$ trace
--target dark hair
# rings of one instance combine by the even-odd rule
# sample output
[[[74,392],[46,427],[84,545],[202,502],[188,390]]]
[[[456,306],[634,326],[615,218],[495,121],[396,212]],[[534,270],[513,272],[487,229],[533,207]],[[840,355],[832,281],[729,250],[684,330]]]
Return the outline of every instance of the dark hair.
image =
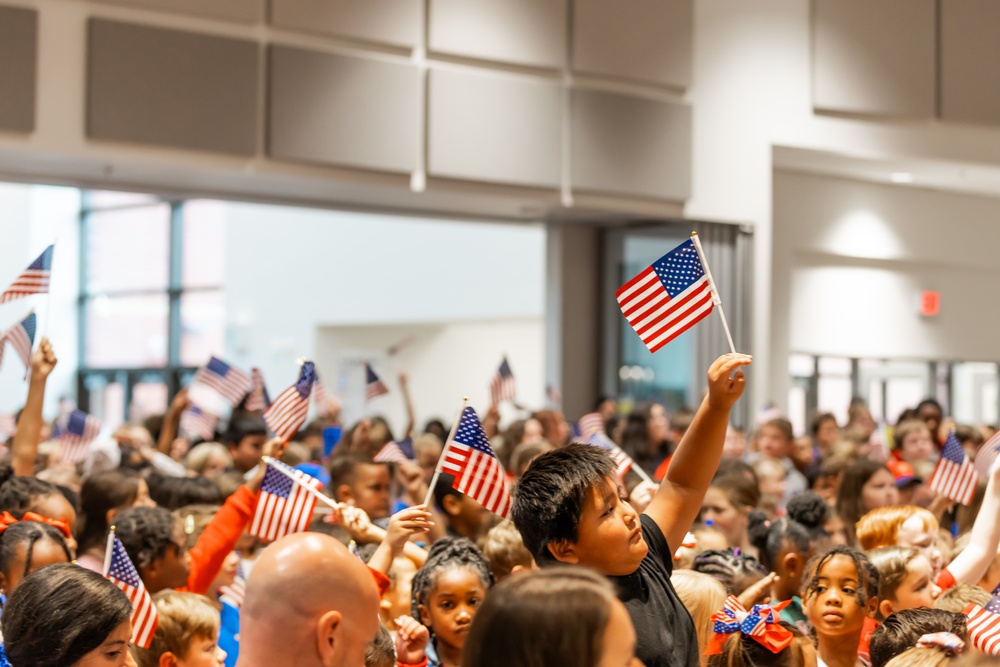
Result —
[[[16,515],[32,509],[35,501],[41,498],[62,494],[57,486],[32,476],[22,476],[14,475],[12,467],[8,464],[0,464],[0,511],[8,511]]]
[[[939,413],[943,415],[943,408],[940,402],[933,398],[926,398],[919,402],[915,410],[918,414],[924,407],[932,407],[936,409]]]
[[[818,435],[820,429],[825,422],[829,421],[833,421],[836,426],[838,424],[836,416],[829,412],[824,412],[816,415],[811,422],[810,431],[814,437]]]
[[[845,545],[837,545],[816,556],[806,567],[807,578],[802,598],[806,598],[815,593],[819,583],[820,572],[825,565],[836,556],[840,555],[848,557],[854,564],[858,577],[858,588],[856,592],[856,599],[859,606],[865,606],[871,597],[877,597],[880,578],[877,570],[864,553]]]
[[[265,435],[268,433],[267,427],[260,413],[240,411],[233,411],[227,430],[223,436],[224,443],[238,445],[246,436]]]
[[[753,637],[742,632],[736,632],[729,636],[724,643],[720,654],[708,657],[708,667],[734,667],[738,666],[763,667],[795,667],[806,664],[801,642],[809,641],[797,627],[785,621],[780,621],[780,625],[793,634],[793,641],[787,648],[776,653],[772,652]]]
[[[597,667],[602,653],[602,642],[610,615],[615,593],[607,579],[584,568],[557,566],[534,572],[515,575],[498,584],[488,595],[474,618],[466,643],[461,663],[462,667],[546,667],[559,664],[574,667]]]
[[[12,562],[17,558],[18,547],[23,545],[25,549],[23,577],[27,577],[29,573],[35,544],[41,540],[49,540],[61,548],[65,555],[67,563],[71,561],[72,557],[63,535],[57,528],[41,522],[23,520],[7,527],[0,535],[0,571],[7,575]]]
[[[837,496],[836,509],[844,521],[853,538],[854,532],[854,526],[865,512],[862,505],[862,491],[865,484],[880,470],[889,470],[882,462],[869,459],[860,459],[849,465],[844,472]]]
[[[652,410],[658,403],[646,401],[637,404],[627,417],[622,439],[621,448],[640,465],[649,465],[654,464],[656,460],[670,453],[669,441],[650,443],[648,433],[648,424]]]
[[[825,528],[826,523],[833,517],[833,511],[820,495],[810,490],[797,494],[790,499],[786,506],[787,517],[800,525],[808,532],[810,540],[814,543],[820,542],[830,537]]]
[[[96,546],[103,544],[106,538],[108,529],[107,515],[110,510],[132,506],[138,496],[140,476],[132,470],[118,468],[97,473],[85,479],[81,491],[81,512],[77,529],[79,552],[83,553]]]
[[[132,605],[127,596],[116,586],[99,574],[73,564],[67,563],[48,566],[28,575],[9,597],[1,621],[4,638],[4,647],[10,663],[17,666],[58,667],[74,664],[101,645],[116,628],[131,619]]]
[[[581,444],[570,444],[563,448],[543,454],[533,461],[514,489],[511,516],[526,546],[540,566],[557,563],[547,547],[550,543],[565,540],[575,543],[578,538],[578,526],[589,492],[612,476],[616,467],[610,456],[602,448]]]
[[[464,497],[464,494],[453,487],[454,480],[454,476],[448,473],[440,473],[435,483],[433,491],[434,500],[436,505],[443,510],[445,497],[453,496],[460,499]]]
[[[175,544],[174,533],[177,520],[172,513],[163,508],[136,507],[124,510],[115,518],[116,534],[136,568],[146,567],[164,555],[168,547]]]
[[[327,488],[331,496],[337,500],[337,488],[343,484],[352,485],[357,467],[361,465],[384,466],[388,464],[372,461],[371,457],[357,451],[352,451],[336,455],[330,459],[328,467],[330,478]]]
[[[767,572],[756,558],[740,549],[731,547],[724,550],[708,550],[701,553],[696,556],[691,566],[691,570],[711,576],[723,584],[728,594],[739,595],[748,587],[763,577]]]
[[[203,477],[170,477],[154,474],[148,479],[151,498],[160,506],[170,510],[176,510],[186,506],[195,504],[204,505],[221,505],[223,501],[222,493],[215,483]]]
[[[478,576],[486,589],[490,589],[493,583],[493,578],[488,562],[472,541],[466,538],[455,538],[447,537],[439,540],[432,545],[426,561],[414,576],[412,583],[412,597],[411,601],[412,617],[422,621],[418,606],[426,603],[430,592],[436,584],[439,575],[444,571],[451,569],[469,569]]]
[[[395,656],[395,650],[393,638],[387,628],[380,621],[378,630],[374,638],[366,648],[364,662],[364,667],[395,667],[396,663]]]
[[[757,548],[761,565],[768,571],[774,571],[779,555],[783,550],[792,549],[801,555],[804,559],[808,559],[811,546],[810,536],[807,530],[800,524],[787,517],[783,517],[772,522],[763,511],[755,510],[750,513],[748,531],[751,544]]]
[[[736,510],[751,509],[756,507],[760,500],[760,492],[757,485],[741,475],[729,475],[722,477],[717,477],[711,482],[711,486],[723,492]]]
[[[916,608],[893,613],[871,634],[869,646],[872,667],[883,667],[889,660],[916,645],[917,640],[925,634],[940,632],[950,632],[965,640],[967,639],[967,619],[963,614],[938,609]]]

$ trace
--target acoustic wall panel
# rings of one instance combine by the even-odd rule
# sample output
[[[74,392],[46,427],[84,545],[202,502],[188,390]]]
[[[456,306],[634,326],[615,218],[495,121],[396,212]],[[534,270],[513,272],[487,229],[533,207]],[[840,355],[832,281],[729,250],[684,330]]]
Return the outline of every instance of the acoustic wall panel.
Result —
[[[940,66],[941,116],[944,120],[988,124],[1000,124],[1000,3],[989,0],[941,0],[941,53]]]
[[[573,89],[571,101],[571,185],[572,189],[680,201],[690,195],[691,139],[691,109],[687,105],[593,90]]]
[[[91,18],[89,25],[87,101],[87,136],[91,138],[249,155],[257,152],[256,129],[257,125],[259,48],[255,42],[129,24]]]
[[[423,0],[271,0],[270,20],[273,25],[284,28],[351,38],[379,43],[408,47],[418,45],[423,27]]]
[[[271,156],[292,160],[345,165],[384,171],[409,172],[417,168],[421,138],[419,69],[414,65],[323,53],[282,46],[271,46],[270,51],[270,90],[268,106],[268,151]]]
[[[0,6],[0,131],[33,132],[35,123],[38,14],[33,10]]]
[[[693,0],[574,0],[572,67],[577,71],[682,88],[690,84],[691,76],[693,21]]]
[[[429,49],[433,52],[547,68],[562,68],[566,62],[568,13],[568,0],[474,0],[430,0],[429,30]]]
[[[238,22],[248,22],[252,23],[261,22],[264,17],[264,0],[98,0],[107,3],[132,6],[147,9],[159,10],[174,13],[208,17]]]
[[[816,110],[900,117],[930,118],[936,115],[936,0],[813,0],[812,11],[813,33],[813,103]]]
[[[558,82],[522,76],[445,70],[433,70],[429,73],[428,174],[439,176],[550,188],[560,185],[561,145],[561,87]]]

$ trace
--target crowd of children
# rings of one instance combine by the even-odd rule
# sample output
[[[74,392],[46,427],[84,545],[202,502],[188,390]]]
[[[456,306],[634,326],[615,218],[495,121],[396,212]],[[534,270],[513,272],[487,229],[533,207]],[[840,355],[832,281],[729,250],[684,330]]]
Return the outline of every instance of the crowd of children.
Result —
[[[773,413],[746,433],[730,424],[730,410],[744,392],[747,355],[723,355],[708,370],[708,391],[699,407],[669,415],[660,404],[645,404],[619,416],[617,402],[603,397],[576,425],[551,408],[502,425],[495,405],[483,413],[484,432],[513,484],[510,517],[503,520],[454,487],[454,477],[435,472],[448,438],[448,426],[434,419],[419,433],[408,395],[409,424],[397,435],[378,417],[343,425],[334,399],[288,443],[271,438],[260,411],[238,404],[213,442],[179,438],[179,420],[191,400],[182,390],[164,415],[123,426],[79,463],[63,463],[42,409],[47,377],[58,361],[44,338],[31,359],[27,397],[0,465],[0,665],[187,667],[326,666],[365,667],[613,667],[808,667],[1000,665],[1000,598],[990,595],[1000,583],[1000,463],[994,462],[967,507],[931,491],[930,479],[949,433],[957,434],[971,461],[995,430],[953,425],[934,400],[923,401],[889,429],[878,429],[863,403],[854,402],[845,425],[828,413],[817,416],[809,433],[797,439],[789,421]],[[320,480],[330,503],[319,503],[307,529],[266,544],[250,532],[267,466],[261,457],[273,457]],[[156,609],[157,629],[145,646],[133,644],[134,595],[107,580],[109,533],[120,543]],[[389,442],[407,443],[409,454],[388,464],[379,454]],[[325,435],[335,426],[344,434],[330,453]],[[592,445],[594,432],[605,434],[610,447]]]

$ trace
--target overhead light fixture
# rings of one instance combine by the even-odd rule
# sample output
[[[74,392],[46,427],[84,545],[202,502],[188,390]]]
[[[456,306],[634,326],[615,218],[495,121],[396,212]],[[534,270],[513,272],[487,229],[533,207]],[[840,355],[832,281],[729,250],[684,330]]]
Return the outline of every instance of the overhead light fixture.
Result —
[[[907,183],[912,183],[914,179],[912,173],[906,172],[893,172],[890,177],[891,182],[900,184]]]

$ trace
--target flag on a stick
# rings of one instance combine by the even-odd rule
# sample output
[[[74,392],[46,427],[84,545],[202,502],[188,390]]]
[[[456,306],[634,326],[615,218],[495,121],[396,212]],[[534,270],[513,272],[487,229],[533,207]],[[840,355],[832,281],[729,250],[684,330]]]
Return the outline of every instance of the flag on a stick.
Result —
[[[191,405],[191,407],[184,411],[181,416],[179,426],[181,432],[193,439],[200,439],[204,441],[210,441],[214,440],[217,421],[218,417],[211,413],[203,410],[195,405]]]
[[[302,365],[298,380],[291,386],[282,392],[265,412],[263,417],[268,427],[274,432],[275,436],[286,442],[304,425],[308,414],[310,396],[316,378],[314,364],[310,361],[305,361]]]
[[[263,412],[270,406],[271,402],[267,391],[262,373],[259,368],[255,367],[251,371],[251,388],[244,405],[245,409],[249,411]]]
[[[1000,585],[993,592],[991,600],[983,608],[974,603],[969,603],[963,612],[968,617],[967,626],[969,638],[977,649],[984,653],[995,655],[1000,655]]]
[[[49,245],[6,290],[0,296],[0,303],[5,303],[33,294],[48,293],[51,273],[52,258],[55,245]]]
[[[369,364],[365,362],[366,380],[366,401],[369,401],[377,397],[388,393],[388,389],[381,379],[375,373]]]
[[[616,293],[619,305],[627,320],[651,352],[655,352],[711,313],[714,307],[712,288],[694,243],[690,238],[672,250],[623,285]]]
[[[1000,430],[987,441],[979,448],[974,461],[974,465],[980,476],[984,479],[988,479],[990,470],[1000,451]]]
[[[65,417],[63,423],[58,424],[53,435],[60,440],[62,447],[60,455],[60,460],[71,463],[80,463],[86,459],[92,443],[100,433],[103,423],[95,417],[80,410],[75,409]]]
[[[322,484],[319,480],[273,459],[266,459],[267,470],[262,481],[256,509],[250,527],[250,533],[266,541],[274,541],[288,534],[305,531],[311,521],[317,499],[313,491],[319,494]]]
[[[24,364],[26,369],[30,369],[32,349],[37,327],[37,318],[33,311],[22,320],[13,326],[0,337],[0,349],[6,343],[9,342]],[[2,348],[0,350],[0,361],[2,361]]]
[[[158,623],[158,613],[137,571],[120,540],[112,532],[109,541],[110,558],[106,557],[106,577],[126,594],[133,605],[131,642],[143,648],[150,648]]]
[[[509,518],[511,501],[509,485],[504,471],[491,447],[475,411],[470,407],[465,407],[454,435],[447,443],[438,465],[438,471],[454,475],[453,488],[471,497],[487,509],[504,518]]]
[[[577,431],[580,437],[586,439],[595,433],[605,433],[605,427],[604,420],[599,412],[591,412],[580,417],[576,425]]]
[[[226,400],[231,406],[235,406],[245,397],[252,387],[251,377],[242,371],[213,356],[205,367],[199,369],[192,384],[201,384],[214,390]]]
[[[373,462],[386,463],[402,463],[411,462],[414,456],[412,440],[409,437],[399,442],[390,441],[384,446],[380,450],[373,458]]]
[[[965,505],[971,504],[978,482],[978,474],[973,463],[969,460],[952,430],[942,449],[941,455],[930,478],[929,485],[931,490],[944,496],[950,500]]]
[[[496,373],[491,380],[490,386],[491,398],[493,404],[498,404],[505,400],[514,400],[516,395],[516,389],[514,377],[506,357],[503,357],[502,361]]]

